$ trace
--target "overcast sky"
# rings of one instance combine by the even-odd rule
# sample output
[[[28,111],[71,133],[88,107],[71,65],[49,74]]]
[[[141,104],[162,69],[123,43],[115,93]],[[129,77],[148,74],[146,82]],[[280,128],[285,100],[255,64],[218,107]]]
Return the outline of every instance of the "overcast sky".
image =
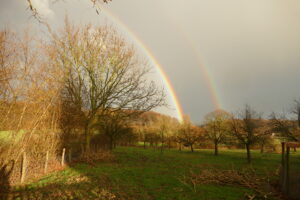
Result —
[[[158,1],[140,0],[114,0],[104,7],[118,17],[129,30],[135,33],[150,50],[162,65],[164,70],[170,79],[185,113],[191,116],[192,121],[199,123],[205,114],[215,109],[205,75],[203,71],[203,65],[211,75],[210,80],[215,86],[215,90],[222,108],[230,112],[234,112],[243,107],[246,103],[268,116],[271,111],[280,112],[284,110],[288,111],[293,99],[300,98],[299,84],[300,86],[300,1],[292,0],[228,0],[224,1],[218,0],[162,0]],[[88,0],[67,0],[62,3],[51,4],[48,0],[34,0],[38,8],[52,26],[58,27],[63,25],[64,14],[68,13],[70,19],[78,24],[91,23],[98,25],[105,23],[113,23],[109,16],[100,12],[98,16]],[[37,35],[44,28],[30,17],[30,13],[26,8],[26,0],[1,0],[0,11],[0,28],[7,26],[20,32],[27,25],[37,28]],[[172,115],[175,111],[169,111]]]

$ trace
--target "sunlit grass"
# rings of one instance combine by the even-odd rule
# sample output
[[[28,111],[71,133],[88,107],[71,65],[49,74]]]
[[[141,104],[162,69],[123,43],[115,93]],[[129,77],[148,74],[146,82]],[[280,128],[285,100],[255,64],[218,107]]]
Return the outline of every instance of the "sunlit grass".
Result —
[[[258,174],[265,174],[265,172],[273,172],[277,170],[280,164],[281,159],[281,155],[273,153],[262,154],[257,151],[252,151],[253,161],[250,166],[247,164],[245,151],[239,150],[226,150],[220,151],[220,156],[214,156],[212,150],[198,150],[193,153],[188,151],[166,150],[161,155],[160,150],[136,148],[116,148],[115,153],[118,161],[98,163],[94,166],[83,164],[78,164],[62,171],[53,173],[44,177],[38,181],[30,184],[31,188],[40,188],[41,185],[47,188],[47,184],[55,188],[59,187],[62,190],[68,190],[72,191],[81,188],[84,193],[86,199],[95,188],[103,188],[123,199],[196,199],[224,199],[233,200],[243,198],[245,193],[252,193],[251,189],[238,187],[213,185],[212,184],[198,185],[194,188],[182,182],[181,180],[183,176],[187,176],[191,171],[196,172],[205,169],[234,169],[238,170],[251,167],[257,170]],[[300,154],[292,152],[291,157],[291,166],[300,166],[299,158]]]
[[[5,143],[11,141],[15,135],[15,138],[13,139],[19,140],[25,132],[24,130],[19,130],[18,132],[14,131],[0,131],[0,143]]]

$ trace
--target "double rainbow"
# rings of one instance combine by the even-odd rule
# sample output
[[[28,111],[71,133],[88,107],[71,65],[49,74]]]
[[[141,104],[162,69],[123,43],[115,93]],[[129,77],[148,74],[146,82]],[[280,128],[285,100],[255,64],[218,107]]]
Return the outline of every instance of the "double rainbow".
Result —
[[[183,111],[181,105],[174,89],[171,83],[162,66],[159,62],[154,56],[150,50],[135,33],[130,30],[119,18],[103,6],[101,8],[101,14],[103,14],[110,20],[121,28],[123,29],[139,48],[147,57],[153,66],[155,66],[163,81],[171,98],[171,99],[176,110],[176,114],[179,121],[183,121]],[[217,92],[216,86],[208,69],[202,63],[200,58],[199,53],[187,36],[187,35],[181,28],[177,26],[181,31],[182,35],[191,48],[197,60],[197,64],[199,65],[208,88],[210,93],[211,99],[213,103],[215,109],[221,109],[221,104],[218,97]]]

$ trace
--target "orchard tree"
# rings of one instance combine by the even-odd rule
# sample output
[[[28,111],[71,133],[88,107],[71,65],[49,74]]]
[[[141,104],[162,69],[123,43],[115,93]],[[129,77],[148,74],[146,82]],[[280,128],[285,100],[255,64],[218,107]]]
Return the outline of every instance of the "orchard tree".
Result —
[[[119,113],[127,109],[129,114],[139,114],[165,104],[165,95],[163,89],[157,87],[155,83],[149,81],[148,74],[150,70],[149,66],[138,59],[133,48],[126,43],[124,39],[120,37],[112,27],[106,26],[94,27],[87,25],[82,27],[71,25],[66,18],[65,27],[61,32],[57,33],[50,30],[52,38],[48,46],[51,50],[48,59],[54,68],[58,68],[64,73],[60,80],[63,85],[63,89],[61,93],[61,98],[77,111],[82,118],[86,140],[86,150],[89,151],[91,137],[90,126],[95,117],[103,115],[105,120],[111,115],[106,113]]]
[[[247,159],[248,163],[251,163],[251,152],[250,150],[252,145],[254,145],[260,138],[262,136],[266,133],[260,131],[261,123],[260,115],[248,105],[246,105],[244,109],[240,112],[236,118],[232,117],[230,121],[230,126],[232,134],[234,135],[241,144],[245,146],[247,153]]]
[[[260,122],[260,126],[258,130],[260,136],[257,142],[257,143],[260,147],[260,152],[263,153],[264,153],[265,147],[272,144],[272,140],[274,135],[273,134],[272,123],[268,120],[263,120],[263,118]]]
[[[299,100],[294,100],[294,102],[291,108],[291,113],[295,115],[296,115],[297,119],[297,126],[300,127],[300,100],[298,99]]]
[[[156,126],[157,133],[158,133],[160,137],[160,141],[161,145],[160,148],[160,152],[163,153],[165,143],[167,140],[172,131],[172,127],[171,118],[166,116],[161,115],[161,116],[158,117],[158,120]]]
[[[218,145],[223,142],[228,134],[229,128],[229,121],[231,117],[231,115],[225,111],[223,110],[217,110],[207,114],[204,118],[204,124],[205,134],[208,139],[214,144],[214,154],[218,156]]]
[[[289,119],[284,115],[280,115],[273,113],[272,113],[270,118],[270,122],[273,132],[277,133],[279,136],[283,138],[287,141],[299,141],[300,139],[300,129],[295,121]]]
[[[200,141],[201,137],[203,134],[203,130],[199,127],[192,125],[192,123],[190,121],[189,117],[186,116],[180,126],[179,131],[177,136],[177,140],[182,144],[185,146],[189,146],[192,152],[194,152],[194,145],[198,142]]]

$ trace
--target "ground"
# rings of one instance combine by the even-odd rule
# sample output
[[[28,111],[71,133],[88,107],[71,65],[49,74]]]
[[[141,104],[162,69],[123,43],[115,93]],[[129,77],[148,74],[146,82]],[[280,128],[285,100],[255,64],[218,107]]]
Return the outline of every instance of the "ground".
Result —
[[[91,165],[78,163],[63,170],[48,175],[40,179],[27,184],[26,187],[16,187],[14,193],[8,198],[17,199],[105,199],[162,200],[186,200],[231,200],[246,199],[245,194],[251,195],[256,193],[251,189],[241,186],[227,185],[217,185],[212,183],[192,185],[185,181],[192,173],[198,173],[202,170],[212,169],[221,170],[236,170],[240,171],[246,168],[253,169],[262,176],[267,172],[275,175],[271,177],[275,180],[278,178],[276,174],[280,165],[281,155],[273,153],[261,154],[257,151],[253,151],[253,163],[249,166],[246,162],[244,150],[221,150],[219,156],[214,156],[212,150],[198,150],[194,153],[187,151],[169,150],[165,150],[162,156],[159,150],[150,149],[120,147],[114,150],[115,160],[98,162]],[[291,169],[300,166],[299,152],[291,154]]]

